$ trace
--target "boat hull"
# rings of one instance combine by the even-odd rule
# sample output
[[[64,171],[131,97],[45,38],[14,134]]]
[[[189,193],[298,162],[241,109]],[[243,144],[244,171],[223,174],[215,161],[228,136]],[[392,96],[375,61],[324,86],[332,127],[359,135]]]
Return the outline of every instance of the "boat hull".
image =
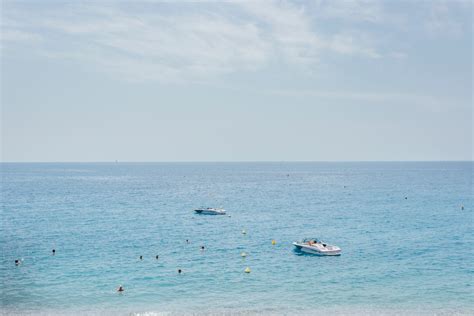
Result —
[[[195,211],[195,213],[203,215],[225,215],[226,213],[226,211],[222,210],[210,210],[202,209],[193,210]]]

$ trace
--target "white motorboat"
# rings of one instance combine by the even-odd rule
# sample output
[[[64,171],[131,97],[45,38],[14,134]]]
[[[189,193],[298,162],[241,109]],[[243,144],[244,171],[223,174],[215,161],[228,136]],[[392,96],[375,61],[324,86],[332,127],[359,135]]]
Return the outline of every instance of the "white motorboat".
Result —
[[[293,245],[300,251],[312,254],[328,256],[336,256],[341,254],[341,250],[338,246],[332,245],[327,244],[317,239],[313,238],[307,238],[302,241],[298,242],[293,242]]]
[[[225,215],[226,213],[226,211],[224,209],[220,208],[201,208],[193,210],[198,214],[209,215]]]

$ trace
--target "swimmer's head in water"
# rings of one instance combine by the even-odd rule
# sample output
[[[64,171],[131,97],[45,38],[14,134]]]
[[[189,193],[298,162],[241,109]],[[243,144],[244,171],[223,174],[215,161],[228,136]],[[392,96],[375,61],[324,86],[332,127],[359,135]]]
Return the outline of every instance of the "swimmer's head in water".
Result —
[[[178,273],[181,274],[182,272],[182,270],[180,269],[178,269]]]
[[[201,246],[201,250],[204,250],[206,248],[203,246]]]
[[[159,255],[155,255],[157,256],[154,258],[159,259]]]
[[[143,256],[141,254],[139,258],[141,261],[143,258]]]
[[[52,254],[54,255],[56,251],[55,249],[52,249]]]
[[[123,292],[124,290],[125,289],[121,286],[123,285],[120,285],[117,290],[119,292]]]
[[[15,261],[15,265],[19,265],[21,263],[20,260],[16,259]]]

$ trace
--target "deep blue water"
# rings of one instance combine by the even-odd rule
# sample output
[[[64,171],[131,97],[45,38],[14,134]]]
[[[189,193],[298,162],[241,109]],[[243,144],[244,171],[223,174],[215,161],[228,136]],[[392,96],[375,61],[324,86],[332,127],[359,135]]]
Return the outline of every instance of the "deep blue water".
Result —
[[[1,308],[3,312],[30,313],[89,313],[93,314],[142,312],[261,313],[312,314],[316,312],[346,313],[350,311],[362,313],[474,313],[473,278],[474,274],[472,162],[414,162],[410,163],[100,163],[2,164],[1,289]],[[317,237],[341,247],[344,253],[339,257],[320,257],[295,253],[291,243],[304,237]],[[193,209],[200,206],[223,206],[232,217],[193,215]],[[114,291],[120,283],[127,289],[122,295]],[[24,261],[19,267],[13,263],[18,257]],[[249,275],[243,272],[246,266],[253,270]],[[239,256],[243,250],[249,255],[245,258]],[[55,256],[50,255],[53,248],[57,251]]]

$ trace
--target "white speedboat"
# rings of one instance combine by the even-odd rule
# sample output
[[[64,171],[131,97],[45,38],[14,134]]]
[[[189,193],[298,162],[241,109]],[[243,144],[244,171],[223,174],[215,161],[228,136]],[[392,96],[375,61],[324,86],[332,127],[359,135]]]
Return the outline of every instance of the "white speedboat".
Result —
[[[300,251],[312,254],[328,256],[336,256],[341,254],[341,250],[338,246],[332,245],[327,244],[317,239],[313,238],[311,239],[309,238],[299,242],[293,242],[293,245]]]
[[[224,209],[220,208],[201,208],[193,210],[198,214],[209,215],[225,215],[226,213],[226,211]]]

